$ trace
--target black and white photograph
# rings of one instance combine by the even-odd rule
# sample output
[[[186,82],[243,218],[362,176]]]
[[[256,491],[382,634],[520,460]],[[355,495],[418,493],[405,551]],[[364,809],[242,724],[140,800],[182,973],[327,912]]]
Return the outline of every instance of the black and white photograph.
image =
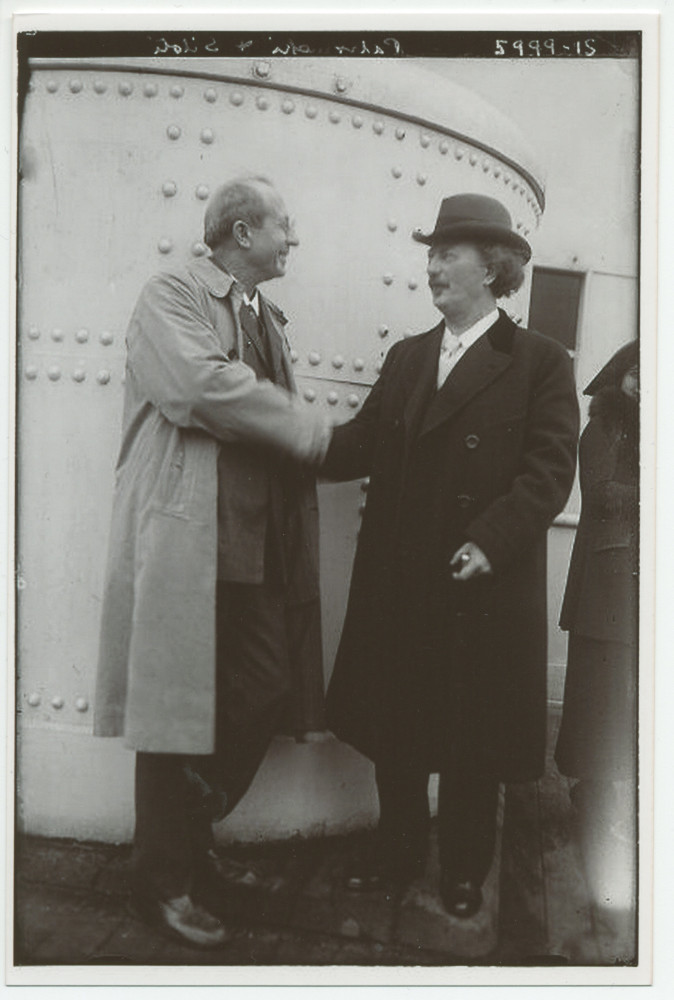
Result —
[[[657,15],[358,17],[269,15],[198,18],[31,16],[14,20],[14,407],[14,716],[10,983],[163,984],[343,983],[476,984],[647,984],[651,964],[655,401]]]

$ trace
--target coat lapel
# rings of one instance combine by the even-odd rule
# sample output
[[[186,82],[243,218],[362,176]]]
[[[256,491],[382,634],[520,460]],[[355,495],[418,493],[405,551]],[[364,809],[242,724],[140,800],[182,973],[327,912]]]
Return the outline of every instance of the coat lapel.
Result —
[[[444,328],[444,321],[434,328],[427,336],[417,343],[415,355],[406,361],[405,376],[405,390],[404,419],[407,441],[413,440],[422,421],[425,408],[435,392],[439,356]]]
[[[274,381],[296,391],[295,381],[285,333],[283,327],[286,321],[285,316],[260,295],[261,310],[260,315],[268,336]]]
[[[476,395],[502,374],[512,364],[512,356],[508,349],[511,339],[509,327],[513,324],[502,313],[498,321],[466,351],[451,371],[442,387],[438,390],[427,409],[420,430],[420,435],[424,435],[452,417]]]

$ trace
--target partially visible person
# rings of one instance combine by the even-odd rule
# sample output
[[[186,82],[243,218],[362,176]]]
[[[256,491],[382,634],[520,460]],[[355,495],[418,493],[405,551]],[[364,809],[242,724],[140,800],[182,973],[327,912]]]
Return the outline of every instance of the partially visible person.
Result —
[[[212,822],[232,811],[250,785],[272,739],[292,709],[291,728],[299,732],[324,728],[318,569],[318,514],[313,464],[321,460],[331,435],[325,416],[298,400],[282,312],[258,290],[258,284],[284,275],[290,250],[299,243],[282,198],[266,177],[242,177],[224,184],[214,192],[206,210],[204,238],[212,255],[150,279],[142,291],[128,327],[124,415],[103,606],[95,722],[96,735],[124,737],[125,745],[137,751],[135,776],[134,905],[141,914],[193,946],[222,945],[228,933],[215,911],[227,906],[226,887],[212,852]]]
[[[559,625],[570,634],[562,721],[556,748],[556,762],[562,774],[580,780],[572,795],[581,812],[601,808],[618,817],[615,782],[636,781],[638,592],[639,434],[639,350],[637,341],[620,348],[584,391],[591,396],[590,419],[580,440],[579,461],[582,507]],[[631,816],[621,816],[623,825],[634,817],[634,808]]]

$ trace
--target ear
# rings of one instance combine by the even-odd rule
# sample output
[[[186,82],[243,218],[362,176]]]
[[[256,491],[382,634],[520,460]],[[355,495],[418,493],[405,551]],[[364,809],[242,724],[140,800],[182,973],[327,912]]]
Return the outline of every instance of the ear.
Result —
[[[241,220],[237,220],[232,227],[232,235],[238,245],[244,248],[249,248],[251,244],[250,237],[250,229],[248,224]]]
[[[485,286],[490,287],[493,283],[495,281],[496,275],[495,269],[490,266],[485,268],[485,277],[483,282]]]

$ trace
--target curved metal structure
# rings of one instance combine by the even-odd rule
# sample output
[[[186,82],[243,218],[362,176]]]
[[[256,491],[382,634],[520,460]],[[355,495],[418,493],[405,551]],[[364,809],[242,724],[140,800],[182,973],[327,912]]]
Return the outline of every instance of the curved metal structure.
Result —
[[[121,839],[131,830],[131,755],[89,736],[101,590],[120,419],[126,322],[143,282],[152,272],[205,251],[201,230],[205,201],[219,182],[238,173],[260,173],[272,178],[295,217],[301,244],[291,257],[287,278],[267,290],[289,315],[299,384],[306,399],[343,420],[358,410],[392,342],[438,321],[425,286],[425,251],[409,237],[413,229],[432,226],[442,196],[464,190],[496,196],[507,206],[519,231],[532,240],[544,205],[542,175],[523,139],[503,117],[467,91],[400,60],[305,58],[192,60],[156,59],[33,61],[21,135],[19,373],[19,731],[22,822],[32,832]],[[369,770],[355,755],[333,743],[278,750],[231,830],[272,834],[350,826],[370,815]],[[363,494],[359,484],[322,487],[323,582],[326,665],[330,667],[341,625]],[[288,790],[298,772],[312,774],[313,798],[300,804]],[[508,309],[525,315],[526,287]]]

